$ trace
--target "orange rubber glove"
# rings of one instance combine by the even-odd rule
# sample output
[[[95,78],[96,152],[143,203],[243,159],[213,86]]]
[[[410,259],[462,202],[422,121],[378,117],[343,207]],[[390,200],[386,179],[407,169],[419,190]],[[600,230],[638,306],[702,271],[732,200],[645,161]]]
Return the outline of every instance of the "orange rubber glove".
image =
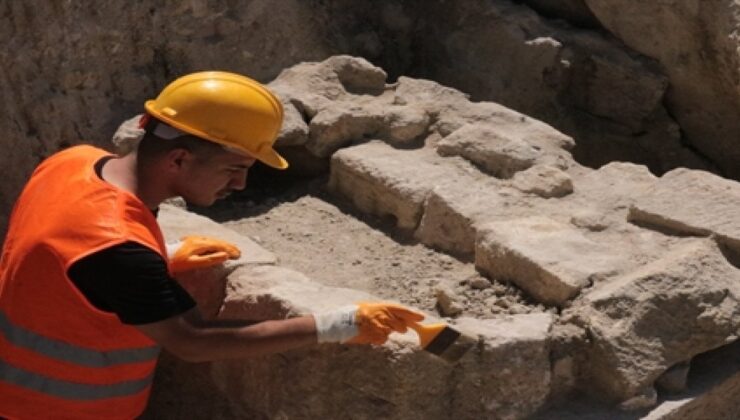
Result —
[[[380,345],[385,343],[392,332],[406,333],[409,322],[419,322],[424,319],[424,315],[399,305],[390,303],[361,302],[355,305],[345,307],[333,312],[315,315],[319,343],[328,342],[335,342],[355,344],[373,344]]]
[[[178,243],[167,244],[167,250],[170,268],[174,273],[213,266],[224,262],[229,259],[237,259],[241,255],[240,251],[234,244],[213,238],[192,235],[194,236],[183,236]]]

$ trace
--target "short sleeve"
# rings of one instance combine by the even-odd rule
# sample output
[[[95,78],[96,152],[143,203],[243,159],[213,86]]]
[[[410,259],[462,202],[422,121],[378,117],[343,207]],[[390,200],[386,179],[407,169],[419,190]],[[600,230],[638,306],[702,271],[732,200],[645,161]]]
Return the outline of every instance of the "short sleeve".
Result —
[[[166,263],[160,255],[143,245],[133,242],[127,242],[100,251],[85,257],[72,265],[68,272],[70,279],[91,304],[102,311],[115,313],[123,323],[133,325],[147,324],[164,320],[185,313],[197,305],[188,293],[168,272]]]

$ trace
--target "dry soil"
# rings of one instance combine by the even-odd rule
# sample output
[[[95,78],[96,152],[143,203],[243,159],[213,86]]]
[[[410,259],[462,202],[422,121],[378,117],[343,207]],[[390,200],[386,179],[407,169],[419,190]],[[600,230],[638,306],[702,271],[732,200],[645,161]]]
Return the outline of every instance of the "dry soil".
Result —
[[[325,285],[363,290],[385,299],[392,299],[423,310],[444,315],[490,318],[497,315],[539,312],[551,309],[529,302],[520,291],[504,282],[488,279],[478,274],[472,262],[459,260],[418,243],[413,237],[394,228],[393,221],[358,213],[344,200],[331,194],[325,189],[326,178],[320,178],[297,183],[268,198],[249,190],[202,212],[232,229],[251,238],[278,256],[279,265],[294,269]]]

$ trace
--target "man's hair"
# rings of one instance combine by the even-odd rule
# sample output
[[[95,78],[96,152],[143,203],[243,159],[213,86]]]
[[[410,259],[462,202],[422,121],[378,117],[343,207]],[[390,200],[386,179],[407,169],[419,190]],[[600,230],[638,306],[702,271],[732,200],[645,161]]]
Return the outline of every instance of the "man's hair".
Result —
[[[151,117],[145,127],[145,133],[138,147],[138,156],[142,159],[149,159],[161,156],[175,149],[185,149],[197,156],[199,158],[205,160],[217,154],[225,152],[225,148],[217,143],[205,140],[192,135],[184,135],[171,139],[161,138],[154,134],[154,127],[158,124],[162,123]]]

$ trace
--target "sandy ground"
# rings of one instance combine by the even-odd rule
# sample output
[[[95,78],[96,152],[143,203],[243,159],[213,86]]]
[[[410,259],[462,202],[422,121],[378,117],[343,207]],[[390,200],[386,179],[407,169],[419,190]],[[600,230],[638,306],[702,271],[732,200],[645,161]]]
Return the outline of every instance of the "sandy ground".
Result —
[[[484,278],[477,273],[472,262],[459,260],[417,243],[412,237],[401,235],[389,221],[355,212],[349,204],[324,190],[325,178],[296,185],[258,203],[249,198],[249,193],[235,197],[202,212],[230,228],[250,237],[278,256],[280,265],[297,270],[315,281],[331,286],[353,288],[369,292],[383,299],[392,299],[430,312],[439,310],[438,295],[453,303],[441,315],[468,316],[488,318],[501,314],[526,313],[544,311],[544,307],[527,302],[518,290],[506,284]]]

